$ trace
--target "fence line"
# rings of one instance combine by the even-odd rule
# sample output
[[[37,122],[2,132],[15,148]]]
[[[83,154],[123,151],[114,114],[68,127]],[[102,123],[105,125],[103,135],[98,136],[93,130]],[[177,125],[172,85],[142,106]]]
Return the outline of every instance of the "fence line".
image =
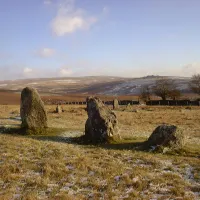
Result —
[[[181,100],[151,100],[146,102],[146,105],[157,106],[191,106],[200,106],[200,101]],[[51,104],[55,105],[59,104],[66,105],[85,105],[88,103],[85,101],[73,101],[55,100],[46,100],[45,103],[47,104]],[[118,101],[119,105],[139,105],[140,103],[139,101],[129,100],[120,100]],[[113,101],[104,101],[102,102],[106,105],[113,105]]]
[[[157,105],[168,106],[200,106],[200,101],[196,101],[184,100],[152,100],[147,102],[146,101],[146,105],[150,105],[153,106]]]
[[[68,105],[85,105],[88,103],[85,101],[72,101],[56,100],[46,100],[45,103],[47,104],[51,104],[55,105],[59,104]],[[119,103],[119,105],[129,105],[127,104],[134,105],[138,105],[139,103],[139,101],[127,100],[121,100],[123,101],[118,101]],[[102,102],[106,105],[113,105],[113,101],[104,101]]]

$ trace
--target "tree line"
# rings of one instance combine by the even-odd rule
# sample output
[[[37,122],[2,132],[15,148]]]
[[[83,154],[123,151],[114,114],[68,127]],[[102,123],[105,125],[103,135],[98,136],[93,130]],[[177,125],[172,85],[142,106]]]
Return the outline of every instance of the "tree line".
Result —
[[[155,81],[155,83],[153,87],[148,86],[150,85],[145,85],[141,88],[140,97],[143,101],[147,101],[151,100],[151,95],[153,95],[153,94],[159,97],[161,97],[162,100],[165,100],[169,98],[175,100],[176,100],[181,97],[181,92],[179,88],[178,90],[178,86],[174,79],[167,78],[163,78]],[[199,95],[200,95],[200,74],[194,74],[188,84],[188,87],[195,93]]]

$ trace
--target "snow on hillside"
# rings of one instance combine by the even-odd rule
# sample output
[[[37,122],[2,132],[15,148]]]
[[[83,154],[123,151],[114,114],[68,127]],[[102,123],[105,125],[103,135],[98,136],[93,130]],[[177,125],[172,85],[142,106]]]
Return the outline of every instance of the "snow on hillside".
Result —
[[[131,94],[132,95],[139,94],[142,86],[147,85],[151,88],[154,86],[156,80],[163,77],[155,76],[150,76],[139,78],[128,78],[112,77],[98,76],[96,77],[82,77],[72,78],[74,77],[66,78],[61,78],[39,79],[16,80],[14,81],[0,81],[0,89],[19,91],[23,89],[24,87],[29,86],[34,87],[40,91],[38,92],[44,92],[55,94],[53,93],[60,94],[69,94],[71,93],[90,94],[117,95],[127,95]],[[178,88],[183,92],[188,92],[188,84],[189,78],[177,77],[168,77],[175,80],[178,85]]]
[[[138,79],[134,79],[126,81],[123,83],[115,85],[114,87],[108,90],[103,91],[105,92],[100,92],[100,94],[109,95],[117,95],[138,94],[140,93],[142,87],[146,85],[147,85],[151,88],[153,87],[157,78],[152,78],[148,79],[142,78],[136,78]],[[182,91],[187,91],[188,89],[188,79],[182,78],[180,78],[180,79],[176,77],[176,79],[174,78],[175,79],[178,86],[177,88],[181,90]]]

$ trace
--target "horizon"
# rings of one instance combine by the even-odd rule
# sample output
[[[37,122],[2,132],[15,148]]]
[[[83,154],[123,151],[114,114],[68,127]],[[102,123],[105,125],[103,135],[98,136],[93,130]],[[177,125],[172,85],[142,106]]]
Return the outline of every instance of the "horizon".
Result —
[[[192,77],[186,76],[166,76],[162,75],[164,76],[156,75],[150,75],[138,77],[132,77],[114,76],[104,75],[98,76],[94,76],[90,75],[92,76],[80,76],[60,77],[56,76],[58,77],[44,77],[36,78],[38,77],[28,78],[11,79],[0,80],[0,82],[14,81],[33,80],[40,79],[38,80],[47,79],[74,79],[81,78],[79,79],[86,78],[101,78],[105,77],[110,78],[127,79],[142,79],[154,77],[165,78],[178,78],[189,79]]]
[[[185,0],[169,1],[160,1],[156,0],[148,1],[143,0],[139,1],[128,0],[125,2],[117,2],[113,0],[108,1],[72,0],[36,0],[33,2],[29,2],[22,0],[15,2],[8,0],[1,3],[0,14],[0,20],[2,31],[0,34],[2,45],[0,45],[0,80],[11,80],[39,78],[64,78],[102,76],[109,76],[125,78],[134,78],[145,77],[149,75],[167,76],[190,77],[194,74],[200,73],[200,62],[199,58],[200,52],[199,46],[200,22],[199,23],[200,14],[199,10],[200,2],[196,0],[189,1]]]

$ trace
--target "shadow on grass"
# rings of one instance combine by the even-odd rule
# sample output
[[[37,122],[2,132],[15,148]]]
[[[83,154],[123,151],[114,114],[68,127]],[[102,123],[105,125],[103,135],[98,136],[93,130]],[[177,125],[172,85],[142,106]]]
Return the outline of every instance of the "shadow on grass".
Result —
[[[35,130],[28,130],[20,128],[20,125],[16,125],[15,127],[11,126],[7,125],[9,126],[0,126],[0,134],[7,134],[15,136],[20,136],[35,139],[43,141],[49,141],[67,143],[73,143],[82,144],[82,137],[76,137],[76,135],[75,133],[81,133],[80,131],[68,130],[69,129],[59,128],[50,128]],[[69,135],[68,137],[66,133],[70,134],[70,137]],[[74,131],[74,136],[73,137],[73,133]],[[64,135],[66,136],[63,136]]]
[[[87,146],[89,148],[98,148],[118,150],[133,150],[144,151],[148,151],[148,149],[146,146],[146,140],[145,142],[133,140],[131,142],[130,140],[128,141],[123,140],[116,142],[105,143],[101,143],[93,144],[84,140],[84,136],[76,137],[72,137],[54,136],[36,136],[31,135],[27,137],[30,137],[34,139],[45,141],[50,141],[63,143],[74,144],[83,146]]]
[[[107,149],[122,150],[131,150],[146,151],[147,149],[146,145],[146,141],[141,139],[137,140],[139,139],[134,140],[136,139],[128,140],[122,139],[118,141],[112,141],[109,143],[101,144],[97,145],[101,148]]]
[[[87,146],[87,148],[99,148],[115,150],[131,150],[149,152],[150,148],[144,138],[135,138],[126,140],[126,139],[115,141],[111,141],[108,143],[101,143],[93,144],[89,142],[86,141],[83,135],[82,136],[78,136],[74,135],[73,137],[73,133],[77,132],[77,131],[58,128],[48,128],[45,135],[32,135],[34,134],[29,135],[25,134],[21,128],[20,130],[20,126],[18,127],[0,127],[0,134],[8,134],[16,136],[20,136],[34,139],[42,141],[50,141],[54,142],[70,144],[74,144],[83,146]],[[200,158],[200,155],[199,151],[192,151],[189,149],[184,148],[184,149],[176,151],[170,151],[165,154],[187,157],[191,157]],[[72,134],[68,137],[67,134],[63,137],[63,133],[68,133],[68,132]],[[152,153],[164,153],[162,152],[156,151]]]
[[[18,126],[19,127],[0,127],[0,133],[3,134],[8,134],[17,136],[21,136],[38,140],[43,141],[49,141],[63,143],[74,144],[86,146],[90,148],[95,148],[97,147],[106,149],[125,150],[145,150],[145,145],[146,143],[140,139],[141,140],[136,139],[130,140],[126,140],[112,141],[108,143],[102,143],[92,144],[91,142],[87,142],[84,137],[83,135],[79,136],[76,136],[77,131],[58,128],[48,128],[46,131],[47,134],[26,134],[26,132]],[[64,137],[62,133],[71,133],[70,136],[66,136],[69,134],[66,134]],[[73,133],[74,131],[74,135],[73,137]]]

